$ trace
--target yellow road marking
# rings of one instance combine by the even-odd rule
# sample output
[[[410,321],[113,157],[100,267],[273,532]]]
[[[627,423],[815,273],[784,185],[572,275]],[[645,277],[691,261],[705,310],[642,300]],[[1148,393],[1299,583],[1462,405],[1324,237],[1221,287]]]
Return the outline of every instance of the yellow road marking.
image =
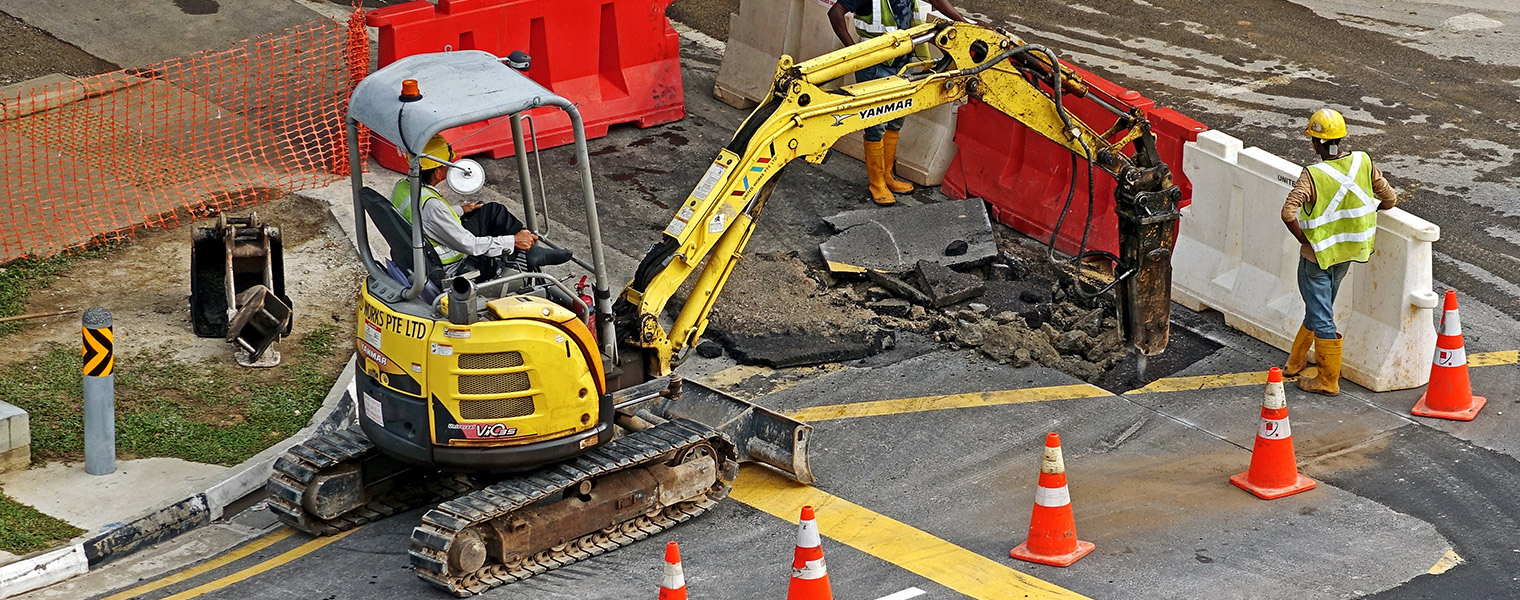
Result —
[[[810,486],[799,484],[764,468],[745,465],[731,491],[734,499],[792,523],[797,523],[802,505],[812,505],[824,536],[886,561],[970,597],[982,600],[1003,600],[1008,598],[1077,599],[1085,597],[972,552],[905,524]]]
[[[1466,561],[1453,551],[1450,548],[1431,568],[1427,573],[1433,575],[1441,575]]]
[[[357,528],[332,536],[316,538],[286,552],[248,568],[196,587],[164,598],[161,600],[187,600],[232,585],[285,564],[346,537],[362,528]]]
[[[1145,386],[1125,393],[1133,394],[1171,392],[1265,384],[1267,375],[1265,370],[1261,371],[1213,375],[1173,377],[1159,379]]]
[[[1496,352],[1490,352],[1476,353],[1468,355],[1469,366],[1474,367],[1479,367],[1505,365],[1520,363],[1520,351],[1500,351]]]
[[[1266,381],[1266,370],[1261,371],[1195,376],[1162,378],[1146,386],[1125,393],[1127,394],[1160,393],[1253,385],[1263,385]],[[1469,354],[1468,359],[1470,367],[1482,367],[1506,365],[1520,363],[1520,351],[1498,351]]]
[[[1086,383],[1081,384],[961,394],[929,396],[899,399],[809,407],[789,412],[788,416],[806,422],[952,409],[1108,396],[1112,393]]]
[[[1110,392],[1088,384],[1071,385],[933,396],[817,406],[786,412],[787,416],[806,422],[924,412],[940,410],[1110,396]],[[1258,371],[1196,376],[1170,377],[1159,379],[1143,387],[1129,391],[1124,394],[1164,393],[1266,384],[1266,370]],[[1468,358],[1470,367],[1482,367],[1515,364],[1520,363],[1520,351],[1498,351],[1469,354]]]
[[[100,600],[124,600],[135,597],[184,581],[229,564],[266,548],[291,536],[296,531],[288,527],[276,531],[212,560],[195,567],[107,597]]]

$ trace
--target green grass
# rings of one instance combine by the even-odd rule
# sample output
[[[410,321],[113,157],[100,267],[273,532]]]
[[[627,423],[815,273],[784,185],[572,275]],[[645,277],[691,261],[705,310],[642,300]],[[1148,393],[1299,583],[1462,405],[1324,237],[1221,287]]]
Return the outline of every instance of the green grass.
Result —
[[[252,370],[236,367],[230,356],[191,363],[176,361],[170,348],[128,355],[117,353],[115,367],[116,438],[119,458],[169,457],[228,466],[238,464],[303,428],[321,404],[342,363],[334,360],[339,328],[327,324],[308,333],[295,344],[283,343],[284,362],[277,368]],[[0,369],[0,400],[28,411],[32,436],[31,453],[34,465],[56,460],[79,461],[83,459],[81,355],[78,346],[52,345],[45,354]],[[0,273],[0,317],[23,314],[32,291],[46,288],[81,259],[103,258],[120,245],[109,242],[43,259],[23,258],[4,265]],[[82,534],[82,530],[5,496],[0,490],[0,551],[21,554],[42,550]],[[0,323],[0,338],[21,330],[26,322]]]
[[[47,287],[70,266],[80,259],[104,257],[120,245],[113,243],[105,243],[43,259],[31,258],[21,258],[0,267],[0,317],[17,316],[25,310],[28,297],[32,291]],[[18,331],[24,326],[24,322],[0,323],[0,336]]]
[[[283,364],[273,369],[241,369],[229,357],[192,363],[177,362],[168,349],[117,356],[115,371],[116,441],[120,458],[169,457],[228,466],[237,464],[303,428],[324,399],[338,368],[332,360],[338,327],[327,324],[306,334],[295,348],[285,343]],[[81,460],[83,456],[81,359],[79,349],[57,345],[36,360],[0,370],[0,399],[29,411],[31,423],[33,463],[55,460]]]
[[[61,520],[42,513],[32,507],[15,501],[0,493],[0,550],[16,554],[24,554],[48,548],[56,542],[68,540],[85,532]]]

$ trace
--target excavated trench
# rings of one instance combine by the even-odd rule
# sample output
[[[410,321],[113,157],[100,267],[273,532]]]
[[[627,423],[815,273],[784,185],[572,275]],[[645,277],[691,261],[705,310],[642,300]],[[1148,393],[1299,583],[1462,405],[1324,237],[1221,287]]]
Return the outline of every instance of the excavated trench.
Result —
[[[741,363],[780,368],[856,360],[892,349],[899,336],[917,334],[949,347],[976,351],[986,358],[1016,367],[1038,364],[1061,371],[1115,393],[1122,393],[1176,372],[1212,354],[1220,345],[1173,323],[1169,346],[1162,355],[1149,358],[1144,380],[1138,378],[1136,355],[1122,343],[1112,297],[1085,298],[1075,293],[1069,269],[1047,263],[1043,248],[999,225],[999,253],[990,263],[970,268],[959,274],[945,274],[965,289],[982,289],[970,297],[936,308],[934,300],[955,299],[966,294],[935,296],[937,283],[914,271],[889,278],[843,278],[807,264],[796,252],[751,255],[741,262],[721,302],[717,303],[699,353],[712,358],[724,352]]]

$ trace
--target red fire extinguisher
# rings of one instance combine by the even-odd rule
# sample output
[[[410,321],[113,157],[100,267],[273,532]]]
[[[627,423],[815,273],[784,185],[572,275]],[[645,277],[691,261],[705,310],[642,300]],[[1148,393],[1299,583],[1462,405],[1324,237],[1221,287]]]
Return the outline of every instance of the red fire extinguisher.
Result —
[[[586,322],[594,338],[598,335],[598,331],[596,324],[596,311],[595,302],[592,296],[587,293],[588,284],[587,280],[587,276],[582,276],[576,286],[576,292],[580,299],[586,306]]]

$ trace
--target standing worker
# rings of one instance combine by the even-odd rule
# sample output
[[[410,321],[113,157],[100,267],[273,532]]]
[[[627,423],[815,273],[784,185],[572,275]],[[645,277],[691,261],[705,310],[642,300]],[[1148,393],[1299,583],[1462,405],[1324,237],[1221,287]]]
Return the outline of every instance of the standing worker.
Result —
[[[1397,200],[1395,192],[1365,152],[1342,150],[1348,132],[1342,114],[1331,109],[1321,109],[1312,115],[1305,132],[1321,162],[1306,167],[1287,197],[1280,214],[1286,226],[1301,244],[1297,283],[1306,306],[1305,316],[1283,371],[1285,375],[1297,375],[1305,368],[1308,351],[1312,343],[1319,367],[1317,378],[1298,378],[1297,385],[1302,390],[1331,396],[1338,395],[1342,360],[1342,335],[1337,333],[1333,317],[1333,304],[1342,280],[1352,262],[1367,262],[1373,250],[1378,211],[1392,208]]]
[[[536,271],[539,267],[564,263],[570,259],[572,253],[566,249],[549,249],[537,245],[538,237],[504,206],[498,203],[467,203],[461,206],[462,217],[442,196],[435,187],[446,179],[448,166],[430,157],[435,156],[451,162],[456,159],[452,147],[440,136],[434,136],[424,148],[419,166],[422,184],[421,203],[423,232],[436,251],[444,268],[445,276],[451,278],[472,268],[480,270],[480,280],[495,278],[498,268],[498,260],[517,259],[517,264]],[[412,222],[412,213],[410,179],[404,178],[396,182],[391,199],[393,206],[408,223]]]
[[[856,44],[847,12],[853,14],[853,30],[863,40],[924,23],[926,9],[917,0],[838,0],[830,9],[828,15],[834,31],[845,47]],[[894,193],[910,193],[915,189],[911,183],[897,179],[894,174],[896,150],[904,118],[897,118],[886,123],[869,127],[864,132],[865,161],[868,172],[870,194],[874,202],[881,206],[890,206],[896,203]],[[912,62],[915,53],[909,53],[890,61],[864,68],[854,74],[857,83],[895,75],[904,66]],[[928,0],[927,4],[949,18],[970,23],[971,21],[961,16],[947,0]],[[926,49],[921,47],[914,52],[922,53],[922,58],[928,58]],[[900,27],[899,23],[908,23],[908,27]]]

